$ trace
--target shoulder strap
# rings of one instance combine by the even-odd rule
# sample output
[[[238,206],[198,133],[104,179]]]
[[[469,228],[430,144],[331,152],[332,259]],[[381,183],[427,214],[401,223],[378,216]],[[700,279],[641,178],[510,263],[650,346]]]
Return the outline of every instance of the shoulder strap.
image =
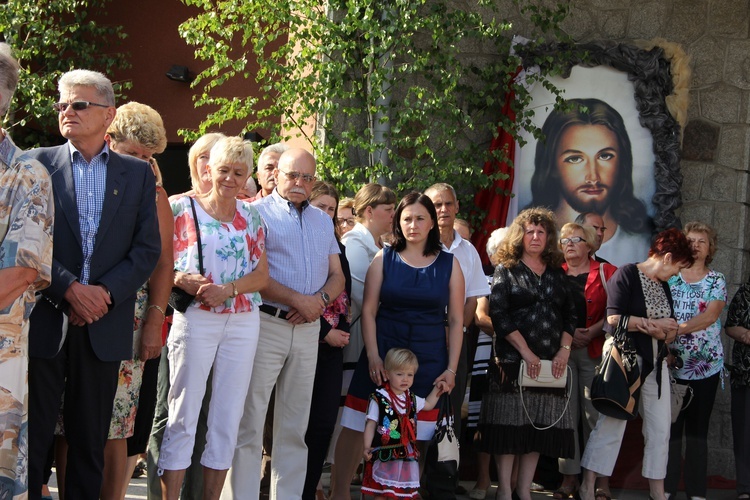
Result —
[[[607,280],[604,271],[604,263],[600,263],[599,268],[599,272],[601,281],[606,295],[608,296]]]
[[[197,212],[196,212],[194,199],[192,197],[188,196],[191,206],[196,232],[198,249],[199,269],[201,275],[205,274],[204,270],[202,252],[202,247],[201,234],[198,221]]]

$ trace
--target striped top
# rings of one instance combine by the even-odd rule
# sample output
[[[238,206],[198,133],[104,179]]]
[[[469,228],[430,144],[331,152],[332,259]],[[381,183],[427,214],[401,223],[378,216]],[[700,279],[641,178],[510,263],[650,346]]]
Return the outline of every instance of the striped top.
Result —
[[[327,281],[329,254],[340,254],[331,218],[319,209],[305,202],[300,211],[289,201],[282,198],[275,189],[272,194],[252,203],[262,215],[266,239],[266,248],[270,277],[282,285],[305,295],[312,295],[321,289]],[[264,300],[265,303],[288,311],[289,306]]]

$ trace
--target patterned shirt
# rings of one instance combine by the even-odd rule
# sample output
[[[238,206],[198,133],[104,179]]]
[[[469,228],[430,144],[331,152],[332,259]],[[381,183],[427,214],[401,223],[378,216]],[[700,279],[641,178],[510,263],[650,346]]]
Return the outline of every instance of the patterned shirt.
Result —
[[[31,268],[38,272],[36,279],[22,294],[7,307],[0,311],[0,361],[3,375],[0,379],[0,427],[3,431],[0,437],[0,463],[4,464],[0,471],[0,481],[5,498],[27,498],[28,488],[27,480],[28,476],[28,390],[27,377],[29,316],[35,304],[35,292],[48,286],[51,279],[53,222],[54,218],[54,206],[52,185],[46,168],[28,156],[14,145],[7,134],[0,144],[0,270],[15,267]]]
[[[72,144],[68,142],[71,159],[72,169],[83,249],[83,265],[79,281],[83,284],[89,283],[91,261],[96,237],[101,216],[106,186],[107,163],[109,158],[109,146],[105,143],[101,152],[92,158],[91,162],[87,162],[83,156]]]
[[[717,320],[705,329],[676,337],[670,348],[678,350],[679,354],[683,361],[683,368],[673,370],[673,376],[680,379],[691,380],[704,379],[717,373],[723,368],[723,346],[721,340],[721,319]],[[705,311],[709,303],[713,301],[727,301],[727,294],[725,278],[722,273],[711,270],[703,279],[694,283],[688,283],[682,279],[681,273],[672,277],[669,282],[674,304],[675,316],[679,324],[685,322]]]
[[[196,201],[195,206],[201,238],[201,249],[205,275],[211,282],[221,284],[228,283],[252,272],[256,267],[265,249],[265,235],[259,212],[247,202],[237,200],[235,215],[231,223],[222,222],[211,217]],[[175,265],[175,270],[187,273],[200,274],[196,228],[189,196],[183,196],[170,201],[174,217],[174,229],[173,250]],[[194,300],[191,306],[218,313],[238,313],[252,311],[262,303],[259,292],[253,292],[240,295],[213,309]]]
[[[21,297],[4,310],[0,311],[0,331],[11,324],[19,329],[28,318],[35,303],[34,292],[49,286],[51,280],[52,244],[54,213],[54,206],[51,181],[47,170],[37,161],[27,157],[23,151],[17,148],[7,134],[0,144],[0,269],[15,267],[27,267],[38,271],[37,279]]]
[[[305,201],[300,212],[290,201],[282,198],[275,189],[272,194],[253,203],[263,218],[263,224],[266,231],[266,240],[270,277],[282,285],[304,295],[312,295],[321,289],[328,279],[329,255],[341,253],[335,238],[332,219],[323,212]],[[264,300],[265,303],[287,310],[289,306]]]

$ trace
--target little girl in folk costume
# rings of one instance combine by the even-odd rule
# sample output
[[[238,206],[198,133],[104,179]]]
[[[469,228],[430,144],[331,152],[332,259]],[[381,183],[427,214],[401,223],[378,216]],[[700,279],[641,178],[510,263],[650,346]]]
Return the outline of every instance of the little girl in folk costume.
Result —
[[[440,396],[447,388],[447,384],[442,381],[430,392],[426,399],[416,396],[409,390],[413,382],[418,366],[416,355],[408,349],[395,348],[388,351],[384,363],[388,381],[370,396],[364,435],[364,457],[366,461],[364,476],[361,488],[363,495],[373,496],[377,499],[390,498],[417,498],[420,479],[418,460],[419,455],[416,445],[416,417],[418,412],[432,410],[438,402]]]

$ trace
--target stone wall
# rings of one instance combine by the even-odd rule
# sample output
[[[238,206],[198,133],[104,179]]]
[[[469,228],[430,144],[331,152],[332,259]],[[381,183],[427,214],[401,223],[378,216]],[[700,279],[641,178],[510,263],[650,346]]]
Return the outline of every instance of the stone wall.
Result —
[[[565,30],[578,42],[605,39],[627,42],[638,39],[662,38],[680,44],[691,57],[693,75],[690,93],[689,122],[684,131],[682,168],[684,183],[682,192],[684,205],[678,214],[683,223],[693,220],[709,223],[718,230],[720,247],[711,266],[726,275],[730,300],[740,283],[747,279],[749,267],[750,232],[748,228],[748,163],[750,155],[750,2],[746,0],[573,0],[570,15],[564,24]],[[717,474],[734,479],[728,379],[723,390],[719,389],[710,428],[709,441],[709,475]],[[725,350],[728,360],[731,352],[730,342],[726,339]]]

